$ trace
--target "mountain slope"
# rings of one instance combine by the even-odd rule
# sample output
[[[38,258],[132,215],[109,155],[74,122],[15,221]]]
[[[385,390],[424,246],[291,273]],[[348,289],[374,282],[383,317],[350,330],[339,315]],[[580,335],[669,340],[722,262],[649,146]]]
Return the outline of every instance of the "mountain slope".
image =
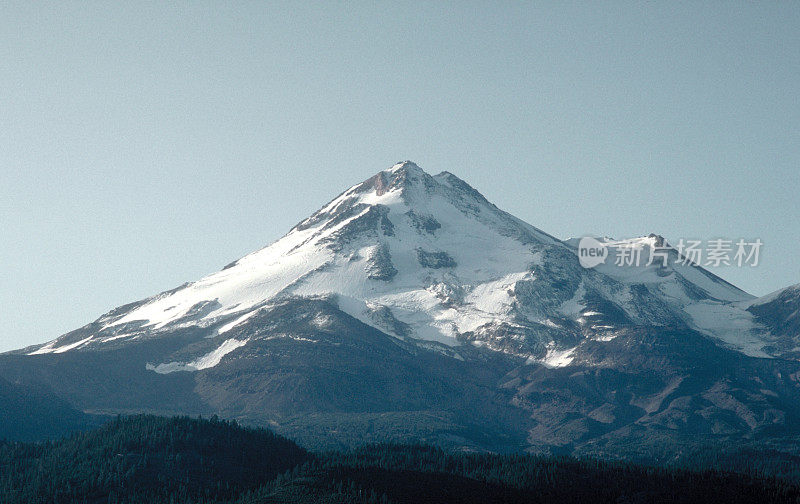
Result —
[[[26,441],[37,441],[65,435],[71,432],[90,428],[100,423],[102,418],[93,417],[75,409],[66,401],[40,386],[27,386],[8,382],[0,377],[0,439],[10,439]]]
[[[218,502],[238,496],[309,460],[309,454],[290,441],[265,430],[245,429],[217,419],[207,420],[138,416],[113,420],[99,429],[75,435],[46,444],[32,445],[0,445],[0,467],[13,467],[14,471],[5,471],[0,487],[0,500],[5,503],[65,502]]]
[[[768,331],[769,351],[773,353],[800,360],[800,283],[777,291],[740,306],[753,316],[754,321]]]

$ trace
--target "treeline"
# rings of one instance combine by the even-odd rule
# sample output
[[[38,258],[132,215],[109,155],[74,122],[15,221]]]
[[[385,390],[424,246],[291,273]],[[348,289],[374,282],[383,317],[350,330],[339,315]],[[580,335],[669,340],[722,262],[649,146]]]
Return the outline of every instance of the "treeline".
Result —
[[[784,479],[757,477],[711,470],[699,471],[680,468],[645,467],[632,464],[568,458],[447,452],[430,446],[374,445],[347,452],[312,454],[288,440],[263,429],[243,428],[230,421],[137,416],[117,419],[95,431],[79,433],[62,440],[37,444],[0,442],[0,503],[26,503],[138,503],[159,504],[208,503],[247,504],[280,503],[348,503],[369,504],[468,503],[719,502],[800,502],[800,489]]]
[[[694,471],[677,468],[647,467],[621,462],[607,462],[595,460],[579,460],[567,457],[541,457],[526,455],[505,455],[466,453],[451,453],[429,446],[378,445],[365,447],[348,453],[330,453],[318,459],[307,473],[300,472],[296,477],[285,479],[289,483],[306,475],[313,483],[304,484],[330,490],[334,494],[358,489],[367,502],[421,503],[427,502],[492,503],[542,502],[547,503],[626,502],[800,502],[800,493],[796,486],[785,481],[710,470]],[[240,503],[272,502],[242,499]]]
[[[107,417],[88,415],[75,409],[63,399],[57,397],[47,390],[38,386],[12,383],[0,377],[0,439],[12,439],[22,441],[37,441],[50,438],[58,438],[75,431],[98,427],[107,421]]]
[[[751,475],[761,478],[771,478],[776,477],[796,483],[800,483],[800,441],[795,437],[788,438],[773,438],[762,440],[730,440],[711,445],[699,443],[695,446],[685,451],[674,463],[675,467],[697,471],[712,469]]]
[[[115,419],[98,430],[77,433],[65,439],[37,444],[15,443],[0,443],[0,502],[25,504],[94,503],[158,503],[214,501],[235,497],[244,491],[264,484],[283,472],[309,459],[309,454],[290,441],[263,429],[245,429],[227,421],[147,416],[135,416]]]

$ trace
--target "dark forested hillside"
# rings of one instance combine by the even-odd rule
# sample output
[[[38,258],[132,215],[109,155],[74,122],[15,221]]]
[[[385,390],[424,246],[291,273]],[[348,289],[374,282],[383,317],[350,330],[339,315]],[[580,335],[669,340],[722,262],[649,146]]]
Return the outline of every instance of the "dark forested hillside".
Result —
[[[644,467],[630,464],[568,458],[466,453],[452,453],[426,446],[372,445],[348,452],[310,453],[288,440],[263,429],[248,429],[226,421],[146,416],[119,418],[96,430],[78,433],[62,440],[35,444],[7,442],[0,444],[0,503],[202,503],[219,502],[233,504],[278,503],[407,503],[640,502],[797,502],[800,497],[799,489],[788,481],[718,472]]]
[[[244,429],[225,421],[137,416],[114,420],[96,431],[75,434],[63,440],[38,444],[6,443],[0,446],[0,503],[61,503],[82,502],[93,503],[136,502],[194,502],[207,497],[212,500],[235,497],[241,491],[256,487],[307,460],[307,452],[288,440],[265,430]]]
[[[10,439],[22,441],[34,441],[63,436],[71,432],[99,425],[105,418],[85,414],[73,408],[69,403],[53,394],[42,386],[16,384],[0,378],[0,439]]]

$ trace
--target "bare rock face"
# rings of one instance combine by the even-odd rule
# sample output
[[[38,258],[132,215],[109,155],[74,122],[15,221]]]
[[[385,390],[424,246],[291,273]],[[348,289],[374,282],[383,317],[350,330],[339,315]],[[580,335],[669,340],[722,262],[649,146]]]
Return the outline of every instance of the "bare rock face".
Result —
[[[437,269],[442,268],[454,268],[457,264],[455,260],[446,252],[442,251],[437,251],[433,252],[424,250],[420,248],[417,251],[417,258],[421,266],[425,268]]]
[[[393,265],[391,260],[391,256],[388,247],[384,245],[378,245],[371,249],[368,256],[368,265],[366,270],[369,279],[376,280],[389,281],[397,275],[397,271]]]
[[[420,214],[410,209],[406,214],[415,228],[421,233],[433,234],[437,229],[441,228],[441,224],[433,217],[429,215]]]

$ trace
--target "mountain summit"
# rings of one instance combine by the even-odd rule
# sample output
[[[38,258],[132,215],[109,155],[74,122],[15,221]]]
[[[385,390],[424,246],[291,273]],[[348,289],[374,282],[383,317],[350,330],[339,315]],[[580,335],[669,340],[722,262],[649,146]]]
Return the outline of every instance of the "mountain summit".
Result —
[[[576,447],[605,436],[608,443],[637,429],[676,429],[744,435],[799,419],[795,362],[782,359],[796,349],[795,312],[768,299],[759,300],[693,264],[621,266],[609,261],[589,270],[580,266],[576,240],[561,241],[497,208],[467,183],[447,171],[431,176],[409,160],[395,165],[344,191],[277,241],[200,280],[114,310],[90,324],[51,341],[0,357],[0,378],[48,387],[84,411],[116,413],[134,411],[216,413],[254,423],[267,423],[312,443],[329,442],[331,429],[338,444],[364,439],[383,440],[399,433],[450,444],[487,448]],[[604,240],[608,250],[636,247],[648,252],[668,244],[656,234],[627,240]],[[796,303],[796,294],[778,297]]]

